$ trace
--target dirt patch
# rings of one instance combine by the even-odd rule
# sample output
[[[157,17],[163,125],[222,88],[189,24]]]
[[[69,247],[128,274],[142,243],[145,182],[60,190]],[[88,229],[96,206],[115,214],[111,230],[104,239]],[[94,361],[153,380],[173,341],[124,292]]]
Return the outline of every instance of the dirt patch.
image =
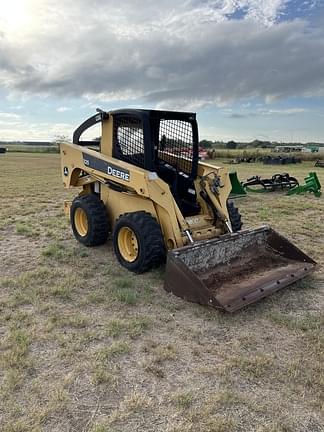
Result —
[[[23,272],[34,269],[38,264],[41,242],[40,240],[36,240],[20,235],[15,234],[12,229],[7,229],[6,231],[2,231],[2,236],[0,240],[1,261],[0,265],[1,269],[1,276],[3,277],[19,275]]]

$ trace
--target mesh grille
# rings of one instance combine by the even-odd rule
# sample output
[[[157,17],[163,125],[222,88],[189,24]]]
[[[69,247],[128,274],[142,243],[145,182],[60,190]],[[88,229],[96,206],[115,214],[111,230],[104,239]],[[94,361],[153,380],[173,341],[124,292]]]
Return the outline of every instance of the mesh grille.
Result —
[[[176,167],[183,171],[187,174],[191,174],[192,168],[193,133],[192,126],[190,122],[179,120],[160,120],[159,137],[159,158]],[[181,157],[181,162],[177,162],[174,156]]]
[[[121,159],[134,164],[143,168],[144,164],[144,144],[143,125],[141,120],[133,117],[124,117],[119,119],[118,118],[114,120],[114,146],[118,152]]]

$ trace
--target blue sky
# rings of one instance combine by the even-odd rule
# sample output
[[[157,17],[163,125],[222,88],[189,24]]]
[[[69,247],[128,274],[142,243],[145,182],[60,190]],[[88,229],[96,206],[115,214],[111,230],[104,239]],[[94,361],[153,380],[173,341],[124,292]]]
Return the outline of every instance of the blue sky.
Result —
[[[324,0],[188,0],[150,2],[146,0],[69,1],[57,0],[12,0],[1,5],[0,18],[0,140],[52,140],[57,136],[70,136],[78,124],[94,113],[96,106],[108,110],[123,107],[133,107],[195,111],[198,115],[201,139],[222,140],[238,139],[242,140],[265,139],[279,141],[324,141]]]

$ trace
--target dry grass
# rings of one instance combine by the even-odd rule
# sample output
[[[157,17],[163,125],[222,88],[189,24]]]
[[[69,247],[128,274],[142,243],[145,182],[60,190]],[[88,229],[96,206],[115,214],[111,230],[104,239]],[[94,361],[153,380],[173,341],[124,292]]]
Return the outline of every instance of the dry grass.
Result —
[[[5,432],[44,431],[124,432],[128,431],[187,432],[290,432],[323,431],[324,369],[323,305],[324,275],[320,268],[315,276],[233,315],[229,315],[183,301],[163,291],[163,268],[140,276],[131,275],[119,267],[114,258],[110,241],[103,247],[88,249],[76,243],[62,211],[62,201],[77,192],[62,190],[58,155],[29,155],[11,153],[0,158],[2,179],[0,226],[0,430]],[[250,195],[235,202],[241,209],[246,227],[268,223],[287,236],[324,266],[323,197],[318,199],[311,195],[289,197],[278,193]],[[242,164],[229,167],[237,170],[242,180],[254,174],[273,175],[279,168],[258,164]],[[301,179],[313,168],[311,163],[280,168]],[[324,168],[316,170],[324,186]]]

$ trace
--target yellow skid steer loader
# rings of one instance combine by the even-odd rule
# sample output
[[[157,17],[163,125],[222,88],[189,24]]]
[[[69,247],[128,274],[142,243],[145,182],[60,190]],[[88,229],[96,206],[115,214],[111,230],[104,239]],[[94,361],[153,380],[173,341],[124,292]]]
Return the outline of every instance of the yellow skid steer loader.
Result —
[[[114,250],[119,263],[132,272],[141,273],[159,265],[167,258],[165,289],[188,300],[230,311],[234,311],[263,297],[303,277],[314,269],[316,263],[296,247],[269,227],[265,226],[254,230],[241,230],[242,224],[238,210],[228,198],[231,191],[230,178],[225,168],[204,163],[198,160],[198,129],[195,113],[148,110],[125,109],[108,112],[100,110],[77,128],[73,136],[73,143],[60,144],[63,183],[66,188],[75,187],[82,188],[78,196],[72,202],[65,202],[65,208],[70,217],[72,229],[77,240],[87,246],[104,245],[111,231]],[[81,140],[81,136],[89,127],[101,122],[102,132],[100,139],[92,141]]]

